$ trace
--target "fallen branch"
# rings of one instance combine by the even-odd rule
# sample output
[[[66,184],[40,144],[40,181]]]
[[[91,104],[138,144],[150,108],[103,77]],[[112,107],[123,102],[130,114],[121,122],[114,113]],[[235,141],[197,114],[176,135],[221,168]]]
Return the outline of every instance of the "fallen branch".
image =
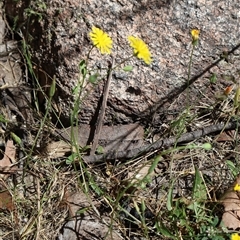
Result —
[[[83,156],[84,161],[87,163],[94,163],[107,161],[116,159],[121,160],[125,160],[134,158],[150,152],[153,152],[162,150],[163,148],[167,148],[177,143],[177,144],[182,143],[186,143],[200,138],[201,137],[211,134],[219,132],[223,130],[229,130],[234,129],[236,128],[238,123],[236,122],[230,122],[228,123],[221,123],[212,125],[199,130],[183,134],[179,138],[175,137],[171,137],[167,139],[160,139],[153,143],[144,145],[141,147],[128,150],[124,151],[110,151],[106,153],[101,155],[97,155]]]
[[[107,101],[109,93],[109,89],[111,81],[112,75],[112,70],[114,66],[115,60],[113,57],[112,61],[108,75],[107,81],[104,88],[102,104],[99,117],[97,122],[97,126],[94,135],[94,137],[91,150],[90,153],[90,155],[94,155],[95,154],[99,139],[99,136],[101,132],[103,124],[103,121],[105,116],[105,112],[107,104]]]

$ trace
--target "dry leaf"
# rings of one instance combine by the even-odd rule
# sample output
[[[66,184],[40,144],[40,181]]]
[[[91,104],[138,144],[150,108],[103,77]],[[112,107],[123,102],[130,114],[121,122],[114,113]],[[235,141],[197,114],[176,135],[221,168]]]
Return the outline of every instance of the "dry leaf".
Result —
[[[234,183],[224,195],[221,199],[221,203],[223,204],[224,208],[224,212],[222,218],[222,225],[230,229],[236,230],[234,229],[240,228],[240,195],[238,191],[234,191],[234,187],[236,184],[240,184],[240,177],[238,177]]]
[[[66,188],[64,194],[62,201],[60,205],[60,207],[64,207],[67,206],[68,208],[70,217],[74,217],[77,213],[78,210],[83,208],[87,208],[91,206],[91,205],[88,198],[86,196],[82,191],[74,192],[69,192]],[[94,204],[93,202],[92,204]]]
[[[219,142],[234,141],[235,137],[235,135],[236,131],[234,130],[228,130],[230,131],[225,131],[219,134],[216,140]]]
[[[2,160],[0,161],[0,165],[1,167],[5,167],[11,165],[13,163],[15,163],[16,148],[15,147],[12,140],[8,140],[6,144],[6,146],[4,156]]]
[[[13,203],[11,194],[9,192],[5,187],[1,186],[0,187],[0,209],[3,210],[13,211],[15,207],[14,208],[14,203]]]
[[[53,159],[60,158],[60,157],[64,157],[66,153],[70,152],[71,151],[71,147],[70,144],[63,141],[58,141],[56,142],[52,142],[48,144],[47,148],[48,156]]]
[[[4,156],[2,160],[0,160],[0,168],[1,172],[6,173],[4,174],[0,174],[0,178],[2,178],[6,179],[9,175],[9,173],[14,172],[16,171],[17,167],[14,165],[12,165],[16,162],[15,158],[16,154],[16,149],[14,145],[12,140],[8,140],[6,144]]]
[[[131,191],[131,192],[137,190],[144,188],[145,188],[147,183],[151,182],[155,174],[154,171],[150,173],[149,174],[149,170],[152,165],[151,163],[147,163],[147,164],[143,166],[139,166],[139,168],[134,168],[133,171],[129,171],[128,174],[128,178],[123,180],[124,183],[128,185],[129,184],[130,184],[133,186],[128,190]]]
[[[149,169],[151,166],[150,162],[149,164],[145,165],[146,166],[141,166],[140,169],[133,169],[133,171],[128,172],[128,179],[132,180],[131,181],[131,183],[133,183],[143,180],[143,179],[148,173]]]
[[[144,137],[144,131],[143,127],[136,123],[132,124],[123,125],[109,126],[103,126],[101,132],[99,139],[99,145],[103,147],[105,152],[116,150],[117,151],[123,151],[142,146]],[[92,131],[90,125],[82,124],[77,127],[73,127],[73,131],[76,135],[77,141],[80,146],[83,147],[87,145]],[[71,128],[67,128],[59,131],[58,134],[64,139],[71,141]]]

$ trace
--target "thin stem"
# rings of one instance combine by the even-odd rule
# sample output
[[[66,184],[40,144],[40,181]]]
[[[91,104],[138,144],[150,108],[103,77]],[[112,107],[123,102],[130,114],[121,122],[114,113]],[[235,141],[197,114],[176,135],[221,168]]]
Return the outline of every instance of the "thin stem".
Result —
[[[130,55],[132,56],[128,57],[122,61],[118,64],[117,64],[110,70],[112,71],[116,69],[124,63],[134,57],[134,55]]]
[[[187,98],[188,102],[187,109],[189,110],[190,94],[189,86],[190,80],[191,70],[192,64],[193,54],[195,47],[194,43],[192,46],[192,48],[190,58],[188,69],[187,85]]]

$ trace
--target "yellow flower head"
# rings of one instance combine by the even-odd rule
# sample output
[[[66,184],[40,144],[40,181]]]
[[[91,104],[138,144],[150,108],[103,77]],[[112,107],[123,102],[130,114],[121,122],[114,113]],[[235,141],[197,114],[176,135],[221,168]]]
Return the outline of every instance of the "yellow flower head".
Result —
[[[199,38],[200,30],[196,29],[192,29],[191,31],[192,41],[192,45],[195,46],[197,45]]]
[[[193,41],[197,41],[199,38],[200,30],[196,29],[192,29],[191,32],[192,39]]]
[[[240,237],[238,233],[233,233],[231,236],[231,240],[240,240]]]
[[[103,55],[104,54],[110,54],[111,52],[112,44],[112,40],[107,33],[98,28],[93,26],[92,29],[92,30],[89,35],[90,35],[90,38],[93,43],[93,45],[97,47]]]
[[[151,55],[150,51],[149,51],[148,47],[144,41],[138,38],[133,36],[129,36],[128,39],[130,43],[130,45],[133,49],[134,53],[139,59],[143,59],[143,60],[146,64],[150,64],[152,62]]]
[[[240,185],[237,183],[234,187],[234,191],[240,191]],[[239,237],[239,239],[240,239],[240,238]]]

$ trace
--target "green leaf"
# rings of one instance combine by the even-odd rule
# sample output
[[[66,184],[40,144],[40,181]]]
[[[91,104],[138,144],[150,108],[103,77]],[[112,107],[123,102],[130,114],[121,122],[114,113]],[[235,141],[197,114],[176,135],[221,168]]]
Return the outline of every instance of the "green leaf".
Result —
[[[144,200],[141,200],[141,207],[142,213],[144,213],[146,209],[146,206]]]
[[[94,74],[89,77],[89,82],[93,84],[96,84],[97,83],[97,79],[99,75],[100,74]]]
[[[212,149],[212,145],[209,143],[205,143],[201,145],[202,148],[206,150],[211,150]]]
[[[225,240],[225,238],[221,236],[215,236],[211,239],[214,240]],[[209,239],[208,237],[207,239]]]
[[[227,160],[225,161],[228,167],[231,171],[231,172],[235,178],[236,176],[237,178],[238,172],[239,174],[238,170],[233,162],[229,160]]]
[[[148,170],[148,175],[149,175],[154,171],[162,157],[163,156],[159,155],[156,157],[155,158],[152,164]]]
[[[89,207],[85,207],[80,209],[76,212],[77,215],[81,215],[84,214],[88,209],[89,211]]]
[[[212,222],[212,226],[214,227],[218,227],[217,226],[219,222],[219,218],[216,216],[215,216]]]
[[[193,142],[192,144],[188,144],[186,147],[186,149],[195,149],[199,147],[195,144]]]
[[[166,237],[168,237],[175,240],[176,239],[177,239],[171,232],[171,231],[160,222],[156,222],[155,225],[156,228],[158,232],[159,232],[165,236]]]
[[[87,67],[86,62],[87,61],[83,60],[79,63],[79,69],[82,75],[85,77],[87,72]]]
[[[99,154],[99,155],[104,153],[104,148],[103,147],[99,145],[96,150],[96,153]]]
[[[129,65],[126,66],[122,69],[127,72],[129,72],[133,70],[133,66]]]
[[[195,176],[193,188],[192,197],[193,201],[200,203],[207,199],[207,194],[205,186],[202,178],[200,173],[198,169],[196,167],[195,172]]]
[[[22,141],[21,140],[15,133],[11,132],[10,134],[13,139],[17,144],[21,145]]]
[[[78,84],[77,86],[73,88],[72,93],[73,91],[73,95],[75,95],[79,93],[80,87]]]
[[[70,165],[71,164],[75,161],[77,154],[78,153],[72,153],[66,160],[66,164]]]
[[[6,120],[4,116],[0,114],[0,122],[5,123],[9,122],[10,121]]]
[[[51,99],[54,95],[56,90],[56,78],[54,75],[53,79],[52,84],[51,83],[49,94],[49,95]]]
[[[89,184],[91,187],[94,192],[95,190],[95,193],[99,196],[101,196],[103,193],[102,189],[98,186],[91,176],[89,178]]]
[[[85,60],[81,60],[79,64],[79,69],[81,70],[86,67],[86,61]]]
[[[168,192],[167,199],[167,208],[170,212],[173,208],[173,204],[172,197],[173,193],[174,181],[173,181],[170,188]]]
[[[215,73],[213,73],[210,78],[210,82],[211,84],[215,84],[217,80],[217,77]]]
[[[87,145],[81,148],[82,153],[83,152],[85,152],[91,149],[91,146],[89,145]]]

